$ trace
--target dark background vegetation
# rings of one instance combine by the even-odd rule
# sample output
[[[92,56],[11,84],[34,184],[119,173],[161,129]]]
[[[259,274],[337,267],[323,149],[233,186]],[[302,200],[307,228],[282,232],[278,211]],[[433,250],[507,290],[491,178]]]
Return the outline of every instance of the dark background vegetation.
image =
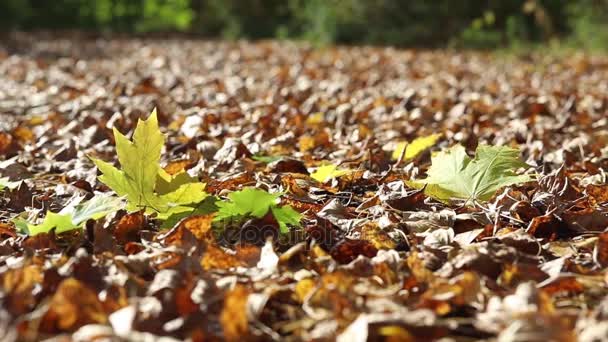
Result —
[[[538,43],[557,42],[561,45],[579,48],[608,49],[608,0],[342,0],[78,0],[1,0],[0,5],[0,24],[4,30],[84,30],[98,32],[121,32],[136,33],[159,32],[186,32],[207,37],[260,39],[265,38],[279,38],[302,39],[318,44],[336,43],[349,44],[387,44],[400,46],[433,47],[499,48],[525,46]]]

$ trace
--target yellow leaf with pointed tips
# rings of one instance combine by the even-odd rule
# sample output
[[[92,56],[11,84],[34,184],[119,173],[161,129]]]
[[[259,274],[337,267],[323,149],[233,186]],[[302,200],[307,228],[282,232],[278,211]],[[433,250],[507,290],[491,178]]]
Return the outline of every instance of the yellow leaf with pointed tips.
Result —
[[[435,145],[441,136],[441,134],[432,134],[430,135],[416,138],[410,143],[406,142],[402,142],[398,143],[391,157],[395,160],[399,159],[405,148],[404,160],[409,160],[414,158],[427,149]]]
[[[338,166],[333,164],[328,164],[318,167],[311,175],[312,178],[322,183],[324,183],[332,179],[332,178],[336,178],[348,174],[353,170],[345,169],[338,169]]]

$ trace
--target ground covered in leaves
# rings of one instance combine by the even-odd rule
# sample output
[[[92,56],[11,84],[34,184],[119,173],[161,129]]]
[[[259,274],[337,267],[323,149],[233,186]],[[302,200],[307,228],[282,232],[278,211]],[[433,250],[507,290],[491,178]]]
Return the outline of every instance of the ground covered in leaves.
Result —
[[[403,51],[388,48],[311,48],[280,42],[243,43],[178,40],[97,39],[82,36],[5,35],[0,46],[0,341],[37,341],[58,336],[61,341],[143,341],[165,336],[166,340],[465,340],[590,341],[608,337],[608,58],[574,55],[566,57],[497,58],[489,54]],[[117,204],[114,192],[97,167],[119,167],[117,147],[155,107],[160,129],[166,138],[158,174],[188,176],[195,184],[203,184],[206,199],[189,215],[168,219],[147,203],[128,197],[131,208]],[[499,164],[492,172],[467,171],[444,177],[441,195],[431,180],[451,167],[438,163],[457,156],[467,167],[486,163],[476,159],[500,147],[515,152],[511,164]],[[88,215],[61,231],[57,225],[38,226],[44,219],[92,198],[112,199],[103,215]],[[211,199],[233,212],[268,201],[262,213],[218,222]],[[301,215],[277,214],[281,208],[298,211]],[[189,195],[201,194],[203,185],[189,188]]]

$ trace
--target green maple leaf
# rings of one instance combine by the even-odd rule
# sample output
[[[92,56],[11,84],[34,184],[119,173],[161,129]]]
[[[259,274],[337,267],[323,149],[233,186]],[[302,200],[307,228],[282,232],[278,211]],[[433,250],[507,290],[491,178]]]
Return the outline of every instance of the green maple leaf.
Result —
[[[302,215],[291,207],[287,205],[279,207],[275,205],[270,207],[271,211],[272,211],[273,215],[278,222],[281,233],[287,233],[289,230],[288,226],[290,225],[295,227],[299,226]]]
[[[165,219],[173,214],[194,210],[189,205],[202,201],[207,195],[204,191],[205,184],[201,183],[189,176],[184,171],[172,177],[159,166],[160,158],[165,139],[158,126],[156,111],[155,109],[147,120],[139,120],[133,135],[133,141],[131,141],[116,129],[113,130],[116,143],[116,149],[121,167],[121,171],[111,164],[98,159],[91,158],[102,174],[98,179],[108,186],[120,196],[126,197],[128,201],[127,209],[131,212],[145,208],[148,213],[156,212],[160,219]]]
[[[69,215],[64,215],[47,211],[46,215],[42,223],[38,224],[31,224],[26,221],[15,221],[17,227],[26,232],[30,235],[36,235],[40,233],[48,233],[51,229],[55,228],[56,233],[60,233],[78,228],[78,226],[72,222],[72,216],[68,214]]]
[[[31,235],[35,235],[41,233],[48,233],[54,228],[56,233],[60,233],[75,229],[79,229],[90,219],[96,220],[101,218],[124,207],[124,203],[122,199],[116,197],[105,195],[97,195],[88,201],[75,205],[67,205],[63,210],[58,213],[47,211],[46,215],[42,223],[38,224],[33,224],[28,222],[23,219],[18,218],[14,220],[17,227]]]
[[[216,203],[218,211],[214,219],[215,221],[230,220],[238,220],[247,217],[263,218],[270,210],[279,224],[280,231],[283,233],[288,233],[288,225],[298,226],[302,215],[289,206],[278,206],[277,201],[282,194],[278,193],[271,194],[265,191],[253,188],[246,188],[242,190],[230,193],[228,196],[229,201],[221,201]]]
[[[487,201],[502,187],[532,180],[531,175],[516,175],[515,170],[530,167],[519,159],[519,150],[503,146],[497,146],[481,145],[477,148],[475,157],[472,159],[467,155],[463,146],[457,145],[449,149],[433,155],[431,159],[432,165],[428,170],[426,179],[409,182],[412,186],[421,187],[426,184],[425,193],[430,196],[442,201],[446,201],[452,198],[466,199],[468,201]]]

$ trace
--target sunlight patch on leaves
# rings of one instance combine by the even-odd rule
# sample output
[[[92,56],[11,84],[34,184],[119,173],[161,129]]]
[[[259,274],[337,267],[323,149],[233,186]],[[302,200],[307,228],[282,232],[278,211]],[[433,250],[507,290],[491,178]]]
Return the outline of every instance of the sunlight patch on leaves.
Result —
[[[435,145],[442,135],[443,134],[431,134],[431,135],[415,138],[411,143],[405,142],[399,142],[396,147],[392,154],[392,159],[397,160],[403,154],[403,150],[405,149],[404,160],[409,160],[414,158],[429,148]]]
[[[487,201],[494,195],[497,190],[505,186],[526,182],[534,179],[529,175],[516,175],[516,169],[530,167],[519,159],[519,150],[504,146],[497,146],[481,145],[477,148],[475,157],[472,159],[467,155],[463,146],[457,145],[433,155],[431,159],[432,165],[428,170],[426,179],[407,182],[414,186],[420,188],[426,185],[425,193],[430,196],[442,201],[447,201],[453,198],[465,199],[469,201]]]

